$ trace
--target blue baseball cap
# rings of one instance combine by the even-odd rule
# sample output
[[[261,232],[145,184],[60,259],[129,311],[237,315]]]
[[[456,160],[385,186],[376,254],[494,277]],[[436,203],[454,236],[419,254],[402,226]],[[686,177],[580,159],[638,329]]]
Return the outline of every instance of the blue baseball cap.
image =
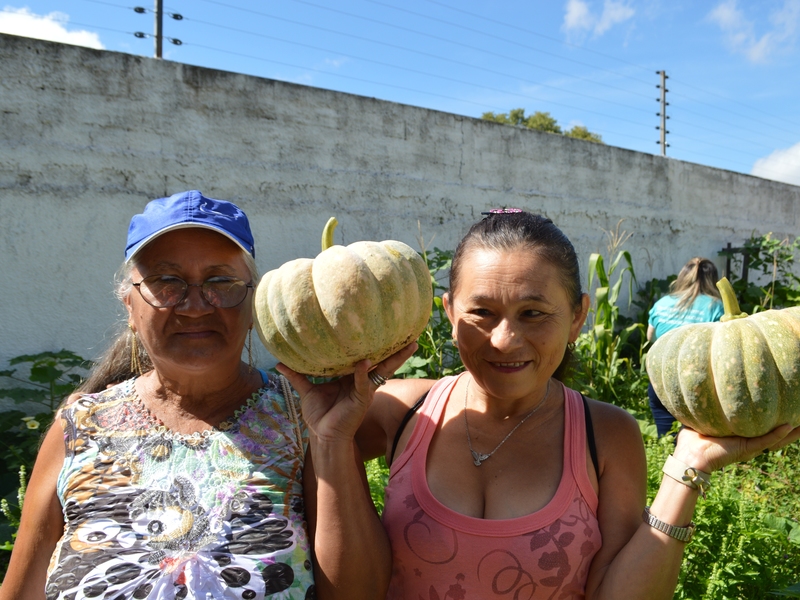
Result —
[[[212,199],[204,196],[197,189],[150,201],[141,214],[134,215],[130,222],[125,253],[125,262],[130,261],[132,257],[148,243],[160,235],[174,229],[197,227],[211,229],[229,238],[247,252],[255,257],[254,241],[247,216],[239,207],[228,201]]]

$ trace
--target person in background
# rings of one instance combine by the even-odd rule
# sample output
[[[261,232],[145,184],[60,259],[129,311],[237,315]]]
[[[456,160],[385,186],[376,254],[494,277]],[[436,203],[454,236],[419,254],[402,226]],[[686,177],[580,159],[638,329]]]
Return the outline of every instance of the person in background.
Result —
[[[372,579],[340,582],[328,564],[324,544],[315,562],[312,558],[314,529],[307,530],[303,494],[303,472],[308,435],[298,416],[295,396],[284,378],[269,376],[242,359],[244,347],[249,358],[253,322],[252,297],[257,278],[254,243],[247,217],[235,204],[190,191],[152,201],[132,219],[116,291],[126,310],[126,326],[80,390],[61,407],[41,447],[27,491],[20,529],[0,595],[1,600],[82,600],[92,598],[181,600],[349,598],[330,593],[331,587],[349,588],[356,597],[370,597]],[[362,567],[372,570],[368,549],[374,539],[365,536],[351,547],[365,556]],[[340,476],[358,472],[351,452]],[[314,584],[314,569],[324,574],[322,587]],[[403,355],[383,368],[396,368],[405,359]]]
[[[343,568],[384,585],[391,600],[448,599],[515,599],[667,600],[673,597],[685,545],[693,533],[692,515],[699,495],[707,489],[711,471],[797,439],[800,431],[785,425],[758,439],[708,438],[688,429],[681,432],[660,488],[650,507],[645,507],[646,481],[645,451],[636,420],[617,406],[585,398],[560,383],[589,308],[589,297],[581,291],[578,261],[572,244],[550,219],[516,209],[497,209],[475,224],[458,245],[452,262],[449,291],[442,298],[466,372],[439,380],[387,379],[393,372],[388,362],[335,381],[316,385],[282,365],[277,365],[303,399],[312,439],[320,440],[342,460],[349,449],[358,461],[384,455],[391,466],[383,516],[383,531],[372,507],[362,514],[364,492],[350,485],[350,497],[334,490],[339,475],[326,459],[325,473],[307,482],[307,497],[316,499],[319,515],[326,511],[326,551],[339,555]],[[356,546],[365,535],[381,541],[363,555]],[[381,559],[381,568],[366,570],[363,563]],[[374,600],[385,595],[351,596]]]
[[[656,301],[649,313],[647,339],[653,342],[672,329],[688,324],[719,321],[724,313],[721,297],[716,285],[719,278],[716,266],[708,258],[694,257],[683,266],[675,281],[670,284],[669,293]],[[649,382],[648,387],[649,405],[655,421],[659,437],[669,432],[673,425],[674,419],[664,406]]]

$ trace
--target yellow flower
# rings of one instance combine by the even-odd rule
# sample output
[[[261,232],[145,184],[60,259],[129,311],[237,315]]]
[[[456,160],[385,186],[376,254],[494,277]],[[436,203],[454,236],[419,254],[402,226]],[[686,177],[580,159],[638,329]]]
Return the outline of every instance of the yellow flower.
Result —
[[[28,429],[33,430],[40,428],[40,423],[33,417],[27,416],[29,417],[23,417],[22,419]]]

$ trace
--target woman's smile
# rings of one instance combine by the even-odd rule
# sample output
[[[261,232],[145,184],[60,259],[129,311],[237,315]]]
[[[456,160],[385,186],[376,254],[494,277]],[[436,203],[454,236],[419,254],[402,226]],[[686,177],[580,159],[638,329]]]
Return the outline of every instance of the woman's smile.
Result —
[[[464,255],[459,287],[447,297],[446,306],[461,357],[466,367],[489,396],[510,401],[539,398],[551,374],[562,361],[566,344],[576,338],[583,322],[582,308],[573,305],[556,268],[548,261],[524,247],[512,250],[475,249]]]

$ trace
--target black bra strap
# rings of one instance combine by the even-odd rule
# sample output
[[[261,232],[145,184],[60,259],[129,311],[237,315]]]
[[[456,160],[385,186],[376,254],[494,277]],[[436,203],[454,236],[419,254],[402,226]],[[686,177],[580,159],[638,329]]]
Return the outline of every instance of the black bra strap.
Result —
[[[588,445],[592,461],[598,481],[600,477],[596,444],[593,427],[590,411],[586,397],[581,394],[584,407],[585,425]]]
[[[428,394],[428,392],[425,392],[406,413],[400,423],[394,439],[390,456],[389,467],[393,461],[397,446],[400,438],[407,424],[414,414],[419,410]]]

